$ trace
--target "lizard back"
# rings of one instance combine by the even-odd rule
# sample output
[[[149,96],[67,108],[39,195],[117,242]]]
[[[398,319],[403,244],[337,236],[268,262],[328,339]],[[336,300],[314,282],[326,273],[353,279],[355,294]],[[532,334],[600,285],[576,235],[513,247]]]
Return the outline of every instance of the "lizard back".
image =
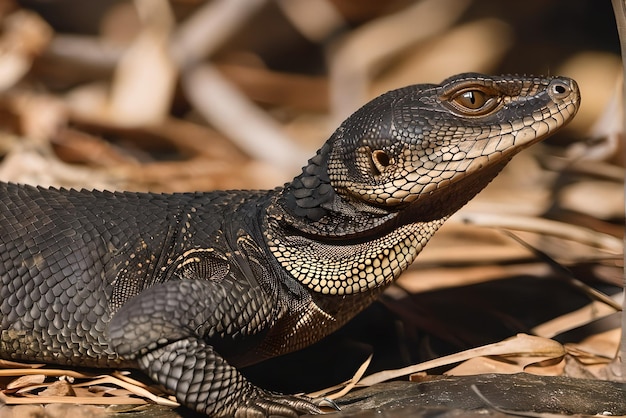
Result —
[[[182,254],[197,249],[210,249],[215,253],[203,259],[212,278],[218,278],[225,275],[229,267],[216,253],[229,253],[228,225],[238,225],[243,228],[257,215],[249,209],[266,199],[267,192],[240,191],[230,192],[166,194],[64,190],[0,183],[0,336],[0,357],[16,359],[88,366],[110,366],[128,363],[111,349],[107,329],[110,319],[124,303],[150,286],[174,278],[184,277],[185,269],[175,273],[173,266]]]

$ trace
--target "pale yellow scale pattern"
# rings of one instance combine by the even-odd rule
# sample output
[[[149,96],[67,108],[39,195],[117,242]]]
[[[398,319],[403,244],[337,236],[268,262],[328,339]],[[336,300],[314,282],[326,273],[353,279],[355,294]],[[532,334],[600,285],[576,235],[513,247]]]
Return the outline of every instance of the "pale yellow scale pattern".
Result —
[[[441,219],[432,222],[414,223],[402,226],[389,233],[367,242],[352,244],[339,243],[335,244],[313,241],[300,236],[275,237],[269,232],[265,234],[270,250],[283,267],[299,281],[313,291],[324,294],[337,295],[345,295],[363,292],[391,283],[395,279],[410,265],[428,241],[446,219]]]

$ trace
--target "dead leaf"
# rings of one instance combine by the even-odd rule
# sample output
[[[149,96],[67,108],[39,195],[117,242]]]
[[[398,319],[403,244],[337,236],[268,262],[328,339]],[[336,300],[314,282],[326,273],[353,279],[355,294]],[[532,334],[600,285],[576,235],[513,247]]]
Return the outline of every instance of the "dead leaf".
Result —
[[[44,390],[39,393],[39,396],[44,396],[44,397],[48,396],[52,397],[73,396],[77,396],[73,389],[71,384],[68,382],[63,380],[59,380],[52,383]]]
[[[383,371],[366,377],[359,382],[358,386],[368,386],[388,380],[434,368],[452,364],[481,356],[492,356],[496,355],[509,357],[512,356],[542,356],[555,358],[565,356],[565,350],[562,345],[555,341],[539,337],[532,336],[524,334],[520,334],[509,339],[496,343],[464,351],[400,369]]]
[[[568,353],[578,358],[585,358],[589,361],[601,363],[607,363],[614,359],[619,349],[621,334],[621,330],[617,328],[606,331],[597,334],[591,335],[578,343],[567,343],[565,347]]]
[[[546,338],[550,338],[567,331],[592,322],[599,319],[615,313],[615,309],[611,306],[599,301],[592,301],[591,303],[577,310],[553,319],[531,329],[535,335],[541,336]]]
[[[107,111],[107,115],[113,123],[119,126],[138,126],[155,124],[159,123],[165,118],[170,107],[176,79],[176,69],[169,55],[167,46],[163,41],[163,36],[154,34],[151,30],[139,35],[127,52],[120,63],[112,86],[111,99]]]
[[[49,25],[36,13],[26,10],[18,10],[5,17],[2,23],[2,37],[0,37],[0,92],[8,89],[13,86],[30,70],[34,56],[40,54],[52,38],[52,31]]]
[[[326,398],[331,399],[336,399],[340,398],[346,394],[354,388],[359,382],[363,375],[366,371],[372,359],[373,355],[370,355],[365,361],[358,369],[350,381],[346,382],[345,386],[343,385],[339,385],[344,387],[337,392],[326,394],[330,391],[318,392],[312,393],[307,395],[314,398],[322,395]]]
[[[6,387],[7,390],[16,390],[25,388],[31,386],[40,384],[44,382],[47,377],[43,374],[33,374],[31,375],[25,375],[18,378],[10,382]]]
[[[575,183],[567,186],[562,189],[558,196],[559,202],[563,208],[587,214],[596,218],[605,220],[618,219],[624,216],[624,184],[616,182],[595,180],[595,181],[588,180]],[[600,204],[590,205],[589,201],[603,202]]]

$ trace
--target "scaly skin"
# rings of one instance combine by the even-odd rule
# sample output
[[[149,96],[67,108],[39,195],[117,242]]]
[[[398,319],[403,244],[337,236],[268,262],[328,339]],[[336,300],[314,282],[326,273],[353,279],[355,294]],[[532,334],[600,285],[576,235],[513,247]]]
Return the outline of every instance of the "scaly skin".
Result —
[[[45,362],[77,366],[138,368],[172,392],[182,404],[211,416],[292,416],[320,411],[308,398],[270,393],[249,383],[236,368],[305,347],[337,329],[371,302],[407,268],[442,223],[490,182],[516,153],[555,132],[575,115],[580,101],[577,84],[566,78],[494,77],[466,74],[450,78],[439,85],[418,85],[392,91],[367,104],[344,122],[291,183],[271,191],[237,191],[179,194],[119,193],[47,189],[0,183],[0,357],[13,360]]]

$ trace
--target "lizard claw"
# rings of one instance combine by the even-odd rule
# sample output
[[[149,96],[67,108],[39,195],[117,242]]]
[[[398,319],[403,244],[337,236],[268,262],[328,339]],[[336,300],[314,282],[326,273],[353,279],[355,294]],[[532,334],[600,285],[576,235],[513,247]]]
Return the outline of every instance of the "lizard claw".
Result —
[[[314,404],[312,399],[305,396],[295,395],[285,395],[267,392],[264,392],[251,399],[243,406],[237,409],[235,414],[235,418],[264,418],[270,416],[274,416],[294,418],[304,414],[321,414],[322,412],[318,406]]]
[[[313,399],[312,402],[319,407],[323,407],[322,406],[334,409],[336,411],[341,411],[341,409],[337,403],[333,400],[329,398],[323,397],[320,397]]]

